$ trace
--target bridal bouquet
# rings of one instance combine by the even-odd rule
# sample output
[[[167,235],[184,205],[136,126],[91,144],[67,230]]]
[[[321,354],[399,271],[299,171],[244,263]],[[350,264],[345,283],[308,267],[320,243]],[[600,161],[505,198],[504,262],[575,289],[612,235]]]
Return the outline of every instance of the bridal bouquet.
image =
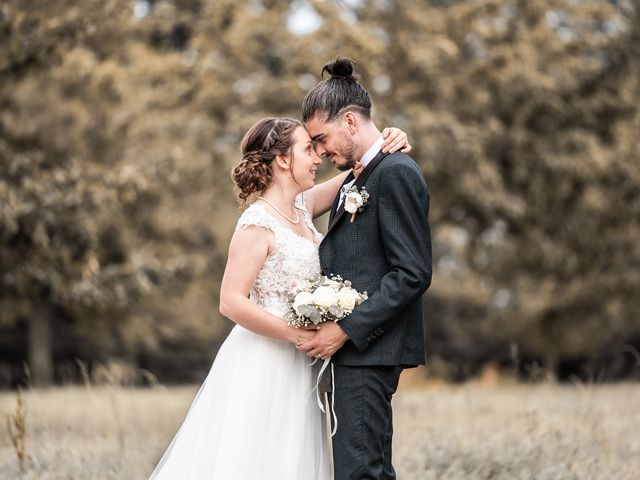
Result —
[[[339,276],[319,276],[316,280],[295,289],[289,296],[289,309],[287,313],[287,319],[290,326],[301,327],[331,321],[336,322],[349,315],[355,307],[368,298],[367,292],[360,293],[353,288],[350,281],[344,280]]]

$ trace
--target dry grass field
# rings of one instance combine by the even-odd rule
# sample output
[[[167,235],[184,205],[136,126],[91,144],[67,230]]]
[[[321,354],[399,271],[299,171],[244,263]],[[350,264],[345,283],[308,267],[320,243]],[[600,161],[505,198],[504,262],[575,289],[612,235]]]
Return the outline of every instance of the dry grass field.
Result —
[[[640,384],[601,385],[558,385],[547,383],[535,385],[496,384],[490,387],[478,382],[456,386],[440,384],[405,383],[395,397],[395,462],[400,480],[495,479],[568,480],[598,479],[627,480],[640,479]],[[15,451],[3,421],[0,437],[0,475],[2,479],[146,479],[177,428],[196,391],[196,387],[131,389],[108,386],[71,387],[25,392],[26,420],[26,472],[21,475]],[[0,412],[5,416],[16,411],[16,394],[4,391],[0,396]]]

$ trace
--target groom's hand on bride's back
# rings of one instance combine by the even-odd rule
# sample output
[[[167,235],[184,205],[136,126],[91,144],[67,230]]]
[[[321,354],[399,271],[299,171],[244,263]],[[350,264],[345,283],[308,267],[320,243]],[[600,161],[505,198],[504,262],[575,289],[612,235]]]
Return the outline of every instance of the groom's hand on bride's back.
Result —
[[[336,322],[326,322],[321,324],[315,336],[309,340],[300,344],[299,350],[303,352],[309,357],[318,357],[322,359],[328,358],[341,348],[348,338],[347,334],[344,331]]]

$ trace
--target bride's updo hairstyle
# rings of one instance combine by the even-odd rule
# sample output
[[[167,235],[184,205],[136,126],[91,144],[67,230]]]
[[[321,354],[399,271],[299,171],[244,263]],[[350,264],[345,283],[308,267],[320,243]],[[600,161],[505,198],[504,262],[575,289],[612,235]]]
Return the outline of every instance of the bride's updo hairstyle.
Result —
[[[267,117],[261,120],[251,127],[244,136],[241,143],[242,159],[232,172],[232,178],[236,186],[241,203],[245,203],[255,194],[259,194],[273,184],[273,172],[272,163],[276,155],[291,156],[294,139],[295,129],[303,126],[300,121],[288,118]]]
[[[305,97],[302,108],[302,119],[306,123],[318,114],[325,122],[330,122],[347,111],[353,111],[367,119],[371,119],[371,111],[372,105],[369,93],[359,82],[360,77],[354,73],[355,62],[347,57],[339,57],[325,64],[320,75],[324,77],[325,72],[329,74],[329,78],[323,80],[314,87]]]

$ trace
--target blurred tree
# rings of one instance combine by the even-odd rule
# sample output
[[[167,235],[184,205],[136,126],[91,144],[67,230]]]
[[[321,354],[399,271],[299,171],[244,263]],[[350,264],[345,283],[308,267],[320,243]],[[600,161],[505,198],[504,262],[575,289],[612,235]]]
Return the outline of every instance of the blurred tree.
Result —
[[[52,357],[58,366],[75,356],[100,362],[116,356],[173,380],[199,380],[209,365],[215,344],[230,327],[217,314],[217,292],[227,243],[238,215],[229,180],[243,132],[261,116],[272,115],[298,116],[302,97],[317,81],[322,64],[340,52],[357,60],[364,83],[374,96],[376,123],[407,129],[432,192],[435,277],[427,298],[428,351],[451,364],[456,376],[477,370],[486,360],[507,358],[515,351],[560,373],[564,363],[592,359],[639,341],[640,187],[639,146],[640,8],[629,0],[549,0],[385,1],[193,0],[132,1],[124,0],[6,0],[0,8],[0,321],[14,334],[28,320],[33,381],[45,384],[53,374]]]
[[[0,132],[0,197],[0,274],[1,313],[3,322],[29,321],[29,364],[34,385],[49,384],[53,377],[53,349],[64,341],[53,330],[53,312],[61,311],[78,323],[75,331],[84,331],[108,352],[108,333],[126,326],[131,307],[163,285],[176,289],[185,282],[220,269],[220,257],[213,234],[203,218],[177,213],[176,202],[184,210],[210,204],[211,198],[201,193],[211,186],[212,175],[203,174],[215,164],[205,146],[211,127],[180,108],[190,94],[189,76],[192,71],[177,52],[159,54],[137,43],[123,45],[118,42],[131,28],[129,2],[86,2],[73,2],[73,8],[64,8],[64,3],[11,2],[3,7],[2,74]],[[139,326],[124,335],[130,345],[157,343],[157,325]],[[154,87],[160,90],[168,69],[175,78],[166,97],[154,94]],[[142,86],[130,88],[142,74]],[[116,346],[120,355],[127,350]],[[184,134],[193,136],[185,143]],[[76,346],[76,355],[84,350]]]
[[[443,6],[441,2],[396,2],[363,4],[362,15],[384,26],[391,50],[385,58],[397,108],[390,112],[392,124],[403,118],[416,141],[416,152],[431,183],[434,201],[432,213],[437,260],[436,277],[429,297],[430,312],[428,321],[432,350],[450,359],[475,364],[483,359],[509,355],[509,345],[516,344],[523,356],[543,361],[552,373],[559,371],[560,360],[589,359],[633,341],[640,331],[637,301],[640,281],[636,268],[640,262],[640,185],[637,131],[639,94],[638,75],[638,6],[628,2],[550,0],[538,2],[486,0]]]
[[[640,278],[636,272],[640,259],[640,185],[637,131],[640,90],[638,80],[639,5],[626,1],[593,0],[589,2],[497,0],[390,2],[310,2],[326,21],[309,39],[321,52],[343,52],[356,58],[373,95],[379,123],[398,125],[408,130],[416,145],[415,159],[421,164],[431,185],[436,269],[434,283],[426,298],[429,351],[469,371],[490,359],[508,359],[515,350],[527,360],[544,363],[552,373],[561,373],[563,362],[580,363],[614,351],[623,356],[624,344],[640,342],[640,319],[636,312]]]

